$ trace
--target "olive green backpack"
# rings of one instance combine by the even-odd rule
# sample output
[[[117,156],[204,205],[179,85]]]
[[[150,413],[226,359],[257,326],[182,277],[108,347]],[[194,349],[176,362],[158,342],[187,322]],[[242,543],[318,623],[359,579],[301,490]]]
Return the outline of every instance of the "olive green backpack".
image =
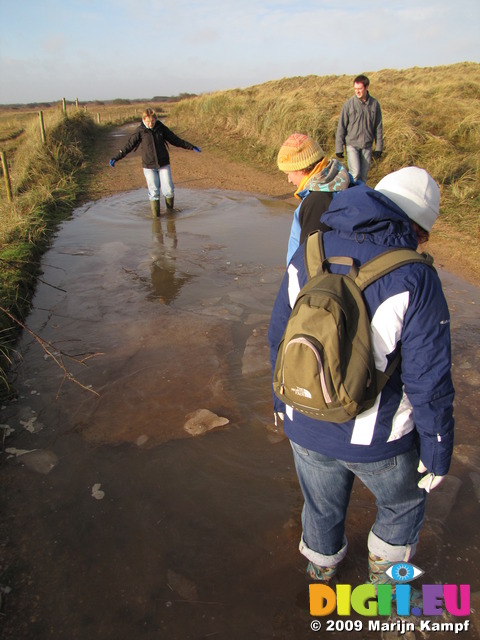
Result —
[[[308,280],[298,295],[278,349],[273,379],[274,392],[285,404],[312,418],[337,423],[346,422],[374,405],[376,398],[399,363],[400,354],[384,372],[376,370],[371,341],[370,320],[363,296],[363,290],[379,278],[400,266],[413,262],[422,262],[429,266],[433,266],[433,257],[408,249],[391,249],[358,267],[352,258],[342,257],[325,258],[322,233],[317,231],[308,236],[305,247],[305,261]],[[351,267],[347,274],[330,273],[328,267],[333,264]]]

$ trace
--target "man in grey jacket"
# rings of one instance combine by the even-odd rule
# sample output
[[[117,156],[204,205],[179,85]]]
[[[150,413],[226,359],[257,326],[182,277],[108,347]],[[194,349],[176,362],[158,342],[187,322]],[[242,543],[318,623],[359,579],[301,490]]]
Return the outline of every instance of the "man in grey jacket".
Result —
[[[371,160],[373,142],[375,142],[375,149],[374,156],[379,159],[383,150],[383,140],[382,115],[379,103],[368,93],[369,79],[364,75],[358,75],[354,81],[354,87],[355,95],[344,103],[337,127],[336,140],[336,155],[340,158],[344,157],[343,150],[344,144],[346,147],[348,168],[354,180],[360,180],[365,184]]]

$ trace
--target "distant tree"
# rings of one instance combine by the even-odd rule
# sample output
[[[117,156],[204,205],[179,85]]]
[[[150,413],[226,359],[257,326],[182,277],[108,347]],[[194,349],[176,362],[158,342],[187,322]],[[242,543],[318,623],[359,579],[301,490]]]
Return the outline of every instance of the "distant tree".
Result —
[[[155,96],[152,98],[152,102],[177,102],[181,100],[186,99],[192,98],[197,96],[197,94],[183,93],[182,93],[177,96]]]
[[[28,103],[26,106],[29,108],[33,108],[35,109],[42,108],[47,108],[51,107],[51,104],[50,103],[40,102],[36,102],[32,103]]]
[[[191,93],[181,93],[178,95],[178,99],[182,100],[183,99],[187,99],[197,97],[197,94]]]

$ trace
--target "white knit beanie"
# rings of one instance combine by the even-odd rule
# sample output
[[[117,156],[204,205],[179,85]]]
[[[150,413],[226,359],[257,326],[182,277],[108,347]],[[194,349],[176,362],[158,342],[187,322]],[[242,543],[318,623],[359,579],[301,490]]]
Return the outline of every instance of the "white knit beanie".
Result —
[[[426,170],[416,167],[406,167],[387,175],[374,188],[389,198],[406,213],[408,217],[429,233],[439,213],[440,199],[440,189],[435,181]]]

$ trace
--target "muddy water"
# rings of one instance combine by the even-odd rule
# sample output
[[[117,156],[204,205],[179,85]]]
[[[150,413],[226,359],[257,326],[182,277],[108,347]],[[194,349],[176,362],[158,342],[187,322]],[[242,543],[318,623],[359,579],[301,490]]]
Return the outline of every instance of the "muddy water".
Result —
[[[43,350],[33,335],[25,334],[20,345],[21,359],[14,368],[19,399],[2,409],[6,452],[2,457],[3,566],[0,581],[3,587],[2,627],[5,638],[76,639],[311,638],[305,563],[297,551],[301,502],[289,445],[271,424],[268,352],[265,335],[272,304],[282,276],[291,212],[290,204],[235,192],[177,190],[178,213],[152,221],[144,188],[81,207],[60,229],[51,250],[44,257],[42,275],[27,326],[46,342]],[[476,436],[480,380],[479,291],[447,274],[441,273],[452,312],[456,390],[457,446],[450,476],[429,498],[428,515],[416,561],[432,582],[472,583],[472,591],[479,591],[478,504],[480,497],[480,450]],[[370,494],[360,486],[355,489],[348,522],[350,549],[341,580],[354,586],[365,580],[365,543],[375,510]],[[228,423],[197,436],[183,428],[190,415],[201,409],[208,409]],[[379,637],[365,630],[362,637]]]

